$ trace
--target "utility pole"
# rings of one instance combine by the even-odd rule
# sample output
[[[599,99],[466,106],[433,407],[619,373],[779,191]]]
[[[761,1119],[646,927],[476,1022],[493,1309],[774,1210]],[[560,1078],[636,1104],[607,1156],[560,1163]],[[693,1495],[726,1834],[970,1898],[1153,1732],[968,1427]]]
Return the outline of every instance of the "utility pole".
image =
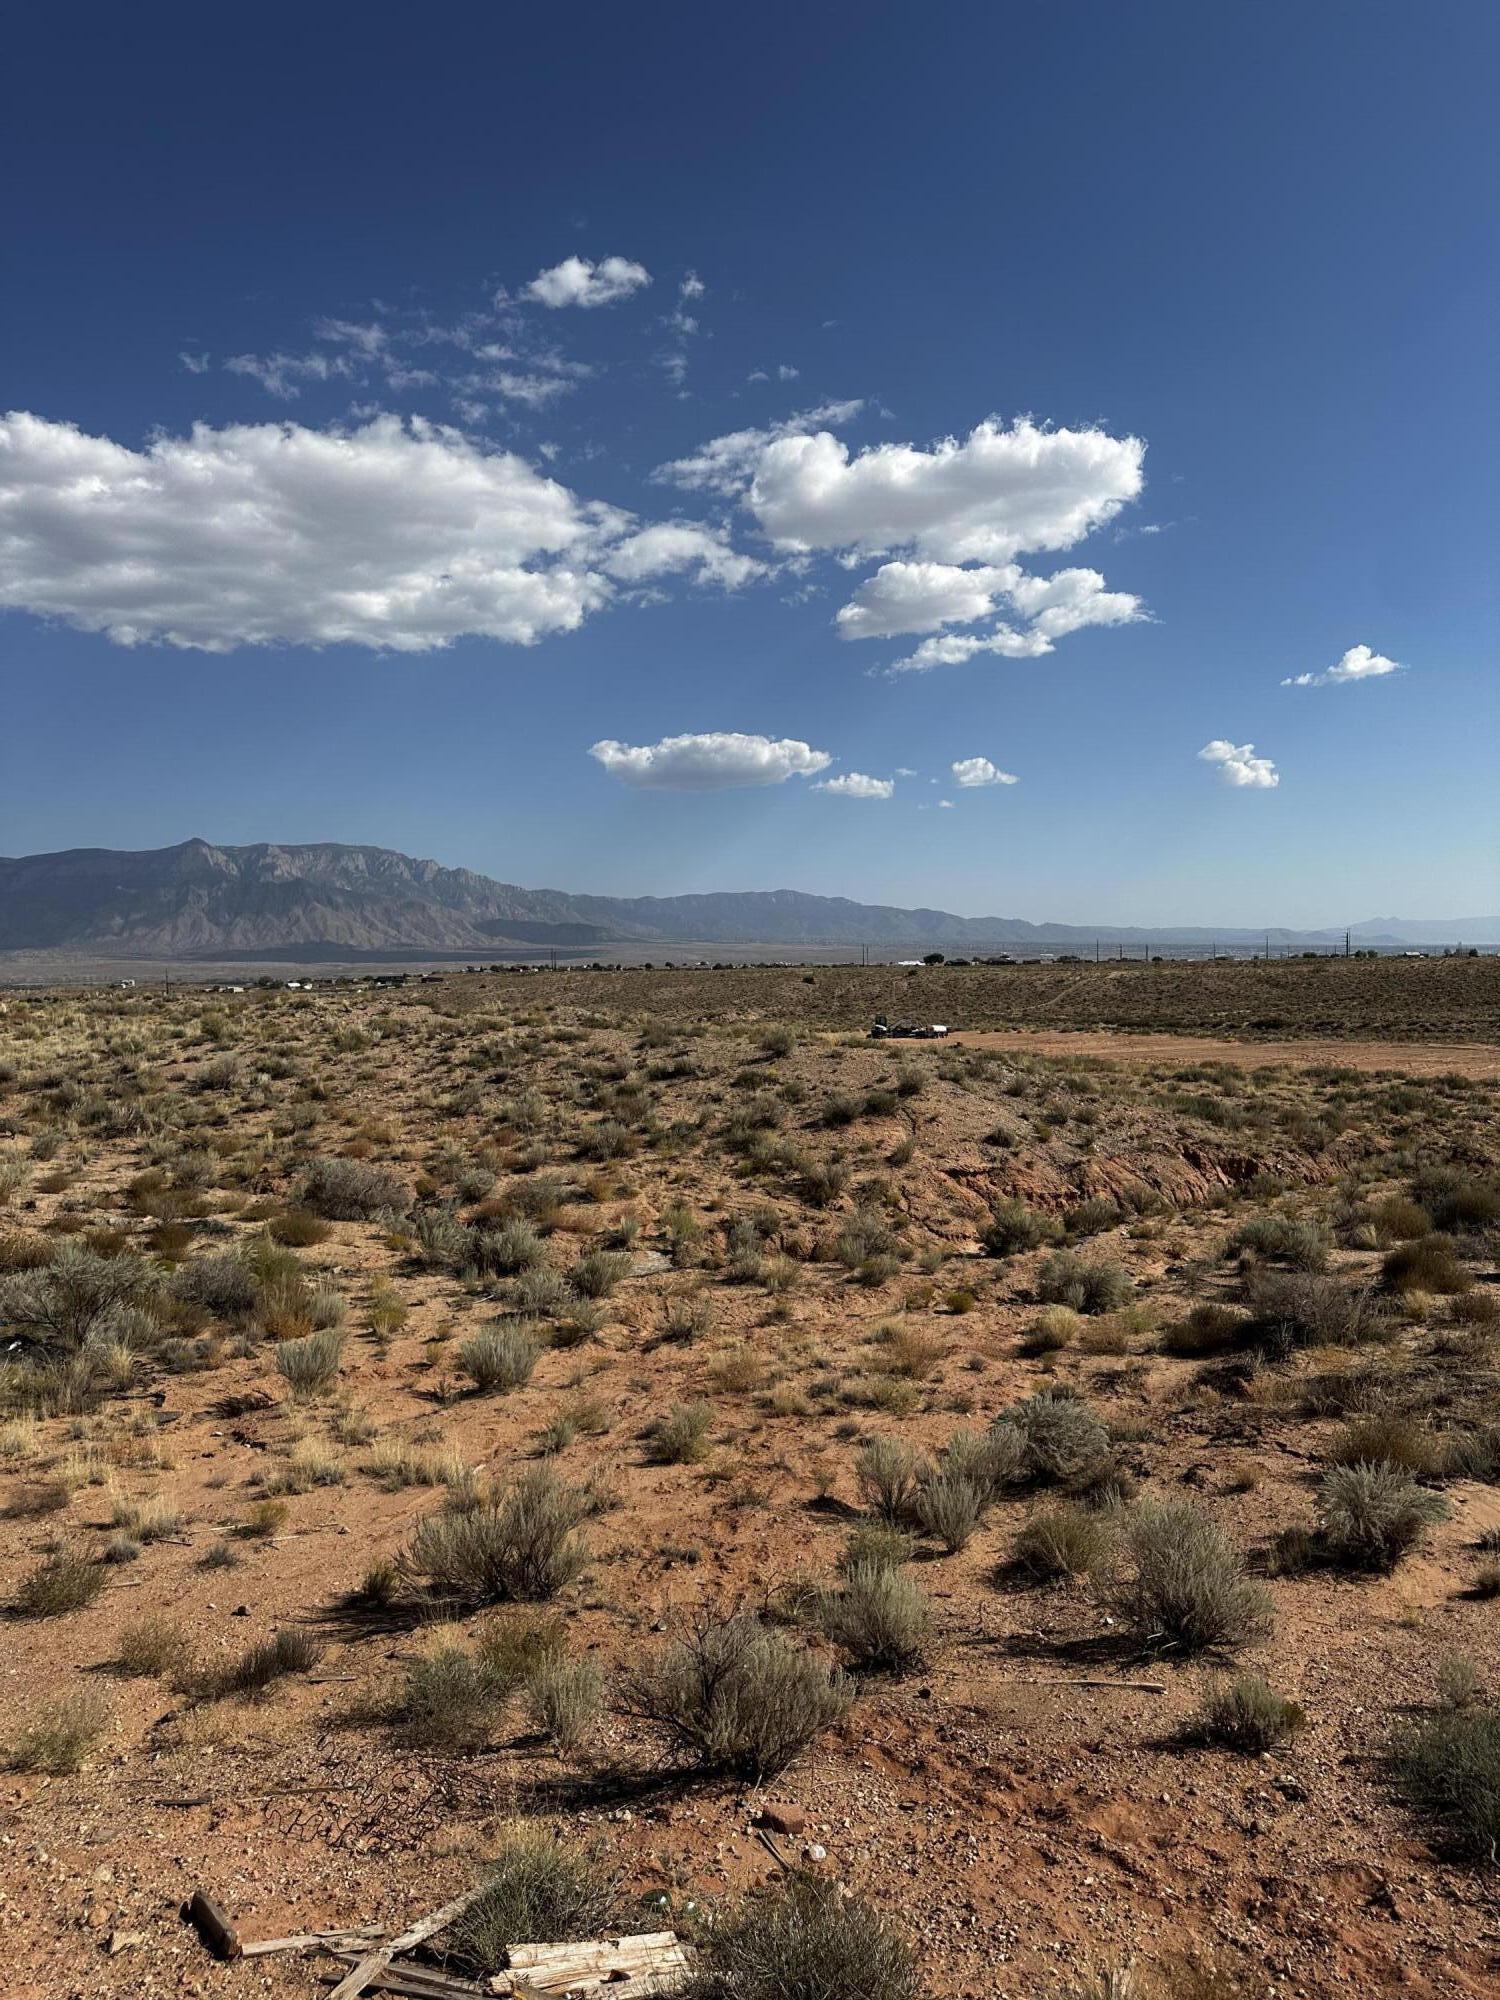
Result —
[[[1344,954],[1347,959],[1350,955],[1350,933],[1346,928]]]
[[[1100,961],[1100,943],[1096,937],[1096,943],[1095,954],[1096,966]]]

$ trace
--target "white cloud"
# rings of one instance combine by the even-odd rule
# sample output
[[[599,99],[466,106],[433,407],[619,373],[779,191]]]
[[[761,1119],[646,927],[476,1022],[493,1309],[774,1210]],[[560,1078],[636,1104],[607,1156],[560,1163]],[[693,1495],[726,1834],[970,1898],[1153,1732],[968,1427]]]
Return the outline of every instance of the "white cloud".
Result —
[[[953,762],[950,768],[959,788],[970,788],[1015,785],[1018,781],[1016,776],[1000,769],[987,757],[976,756]]]
[[[1116,438],[1101,430],[1047,430],[1023,418],[1007,429],[990,420],[977,426],[967,440],[943,439],[930,450],[892,443],[865,448],[851,459],[848,447],[828,431],[775,436],[755,455],[746,503],[766,534],[783,547],[798,551],[846,549],[873,556],[904,548],[949,563],[1007,561],[1023,551],[1066,548],[1111,519],[1142,490],[1144,443],[1134,437]]]
[[[585,502],[514,454],[485,449],[451,429],[385,415],[351,431],[314,431],[287,423],[195,428],[186,438],[159,438],[140,451],[23,412],[0,421],[0,604],[102,633],[127,646],[150,640],[221,653],[240,645],[348,643],[418,653],[470,634],[523,644],[576,626],[611,596],[612,584],[593,564],[598,550],[632,526],[628,517]]]
[[[889,800],[894,792],[894,781],[881,779],[856,772],[850,772],[819,783],[815,788],[839,796],[864,800]]]
[[[710,732],[665,738],[653,745],[633,746],[609,739],[594,743],[589,753],[611,774],[632,787],[686,791],[709,791],[780,784],[793,776],[812,776],[828,767],[832,756],[797,739],[770,739],[761,735],[732,732]]]
[[[388,330],[377,323],[359,323],[331,318],[320,318],[313,328],[317,337],[328,342],[352,348],[366,358],[373,359],[385,353],[389,344]]]
[[[804,434],[826,424],[849,422],[865,408],[862,398],[827,403],[793,415],[769,428],[743,430],[710,439],[697,452],[657,467],[652,478],[691,490],[705,490],[734,495],[745,489],[765,448],[778,438]]]
[[[734,551],[723,531],[698,523],[673,521],[645,526],[614,545],[602,565],[621,582],[634,583],[667,574],[690,572],[699,583],[716,583],[729,590],[768,572],[765,564]]]
[[[207,373],[211,365],[211,358],[207,352],[194,353],[186,351],[181,351],[178,358],[183,368],[191,374],[200,375]]]
[[[1273,788],[1280,784],[1280,775],[1271,759],[1254,755],[1254,744],[1235,745],[1226,739],[1213,739],[1197,753],[1200,759],[1216,766],[1223,782],[1234,788]]]
[[[993,628],[983,636],[945,634],[926,639],[909,655],[894,662],[886,671],[892,675],[911,672],[927,672],[939,667],[962,664],[984,652],[1010,658],[1037,658],[1053,652],[1052,642],[1039,632],[1023,632],[1004,625]]]
[[[1012,605],[1031,620],[1032,629],[1053,640],[1088,626],[1115,625],[1137,621],[1146,615],[1140,599],[1130,593],[1107,591],[1104,578],[1096,569],[1067,568],[1045,578],[1021,575],[1011,586],[1008,593]]]
[[[951,623],[968,623],[988,616],[1013,572],[1005,568],[965,568],[929,562],[888,561],[860,585],[849,602],[837,614],[836,624],[843,639],[884,637],[900,633],[929,632]]]
[[[516,401],[531,409],[543,409],[561,397],[573,392],[576,387],[575,380],[555,374],[522,374],[507,370],[501,370],[484,380],[483,386],[494,391],[507,400]]]
[[[684,301],[700,298],[706,293],[707,287],[695,271],[689,270],[684,276],[679,285],[679,297]]]
[[[568,307],[594,308],[616,303],[650,283],[650,275],[642,264],[619,256],[609,256],[595,263],[575,255],[542,272],[525,288],[524,295],[552,309]]]
[[[1402,671],[1401,663],[1372,651],[1368,646],[1361,644],[1348,649],[1334,665],[1321,673],[1306,672],[1282,680],[1282,686],[1314,686],[1343,684],[1381,677]]]
[[[305,380],[326,382],[336,378],[349,376],[352,371],[347,356],[332,356],[316,351],[300,356],[279,352],[264,356],[244,353],[228,357],[223,364],[226,371],[258,381],[267,393],[281,400],[294,400],[301,394],[298,382]]]
[[[956,809],[955,802],[948,799],[941,799],[937,802],[939,810],[952,810]]]

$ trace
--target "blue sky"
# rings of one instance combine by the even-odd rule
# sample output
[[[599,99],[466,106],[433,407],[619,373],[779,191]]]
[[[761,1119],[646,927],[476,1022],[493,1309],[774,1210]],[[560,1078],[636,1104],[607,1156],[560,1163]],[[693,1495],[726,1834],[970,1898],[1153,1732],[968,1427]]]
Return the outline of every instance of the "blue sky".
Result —
[[[0,376],[0,556],[0,851],[265,839],[373,841],[529,884],[628,894],[780,886],[1042,920],[1294,923],[1487,913],[1500,904],[1497,499],[1497,12],[1492,5],[825,5],[815,8],[361,9],[151,10],[27,18],[11,31]]]

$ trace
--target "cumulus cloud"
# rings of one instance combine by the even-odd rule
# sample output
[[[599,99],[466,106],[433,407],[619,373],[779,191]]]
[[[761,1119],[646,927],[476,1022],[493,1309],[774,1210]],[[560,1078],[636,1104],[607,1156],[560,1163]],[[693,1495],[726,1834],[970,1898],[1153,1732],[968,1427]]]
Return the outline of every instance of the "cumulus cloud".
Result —
[[[864,800],[889,800],[895,789],[893,780],[876,778],[862,773],[852,771],[820,783],[814,788],[840,796]]]
[[[994,786],[1011,786],[1018,782],[1017,777],[1000,769],[987,757],[975,756],[953,762],[950,768],[956,782],[960,788],[976,788]]]
[[[904,633],[929,632],[951,623],[971,623],[989,615],[1012,573],[1008,569],[987,567],[966,568],[930,562],[895,561],[884,564],[859,586],[848,603],[837,613],[836,624],[842,639],[878,638]]]
[[[1383,677],[1403,670],[1401,663],[1375,652],[1365,644],[1350,647],[1335,664],[1320,673],[1306,672],[1282,680],[1282,686],[1309,686],[1336,685]]]
[[[763,530],[776,544],[793,551],[848,550],[871,557],[903,548],[944,563],[1004,562],[1027,550],[1065,549],[1112,518],[1143,489],[1144,443],[1135,437],[1116,438],[1101,429],[1049,430],[1023,418],[1007,429],[992,420],[978,425],[966,440],[944,439],[928,450],[896,443],[868,447],[852,457],[847,446],[826,430],[772,437],[757,453],[745,500]]]
[[[724,531],[699,523],[675,521],[650,525],[635,531],[614,545],[602,563],[610,575],[626,583],[638,583],[667,574],[690,573],[697,582],[712,583],[731,590],[767,572],[767,565],[733,550]]]
[[[684,276],[679,285],[679,297],[685,301],[701,298],[706,293],[707,287],[695,271],[689,270]]]
[[[186,438],[158,438],[141,451],[24,412],[0,420],[0,605],[58,619],[129,645],[149,640],[221,653],[239,645],[348,643],[420,653],[470,633],[521,644],[577,626],[612,593],[609,580],[592,565],[599,545],[624,533],[630,518],[585,502],[514,454],[483,448],[452,429],[384,416],[351,431],[314,431],[287,423],[195,428]]]
[[[926,639],[910,654],[894,662],[886,671],[891,675],[931,671],[939,667],[963,664],[980,654],[987,653],[1015,659],[1040,657],[1053,652],[1052,642],[1043,634],[1035,631],[1023,632],[1005,624],[993,628],[983,636],[946,634]]]
[[[865,408],[862,398],[824,404],[793,415],[768,428],[740,430],[711,439],[691,455],[658,466],[652,476],[655,480],[693,490],[706,490],[728,495],[743,493],[763,452],[775,439],[804,434],[825,425],[849,422]]]
[[[543,271],[525,288],[524,296],[553,309],[568,307],[595,308],[619,302],[651,282],[649,273],[642,264],[619,256],[609,256],[595,263],[575,255]]]
[[[1213,739],[1197,753],[1200,759],[1216,767],[1223,782],[1234,788],[1275,788],[1280,782],[1279,774],[1271,759],[1254,755],[1254,744],[1235,745],[1226,739]]]
[[[1020,576],[1008,589],[1009,602],[1029,619],[1033,631],[1053,640],[1088,626],[1113,625],[1134,622],[1146,616],[1140,598],[1130,593],[1109,591],[1100,572],[1087,568],[1067,568],[1047,577]]]
[[[710,791],[781,784],[793,776],[814,776],[829,766],[832,756],[797,739],[771,739],[762,735],[733,732],[710,732],[669,737],[651,745],[629,745],[609,738],[593,744],[589,753],[612,775],[634,788],[688,791]]]

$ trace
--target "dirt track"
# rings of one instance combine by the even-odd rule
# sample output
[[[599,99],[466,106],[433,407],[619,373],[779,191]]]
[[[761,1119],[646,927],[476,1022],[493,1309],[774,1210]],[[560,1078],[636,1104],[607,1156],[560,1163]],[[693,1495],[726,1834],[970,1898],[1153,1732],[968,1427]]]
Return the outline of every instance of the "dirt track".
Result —
[[[1500,1046],[1492,1044],[1320,1041],[1242,1042],[1195,1036],[1046,1030],[961,1031],[948,1037],[948,1044],[1046,1056],[1088,1057],[1132,1065],[1223,1063],[1245,1068],[1306,1068],[1327,1065],[1369,1073],[1387,1071],[1414,1076],[1453,1074],[1484,1080],[1500,1079]]]

